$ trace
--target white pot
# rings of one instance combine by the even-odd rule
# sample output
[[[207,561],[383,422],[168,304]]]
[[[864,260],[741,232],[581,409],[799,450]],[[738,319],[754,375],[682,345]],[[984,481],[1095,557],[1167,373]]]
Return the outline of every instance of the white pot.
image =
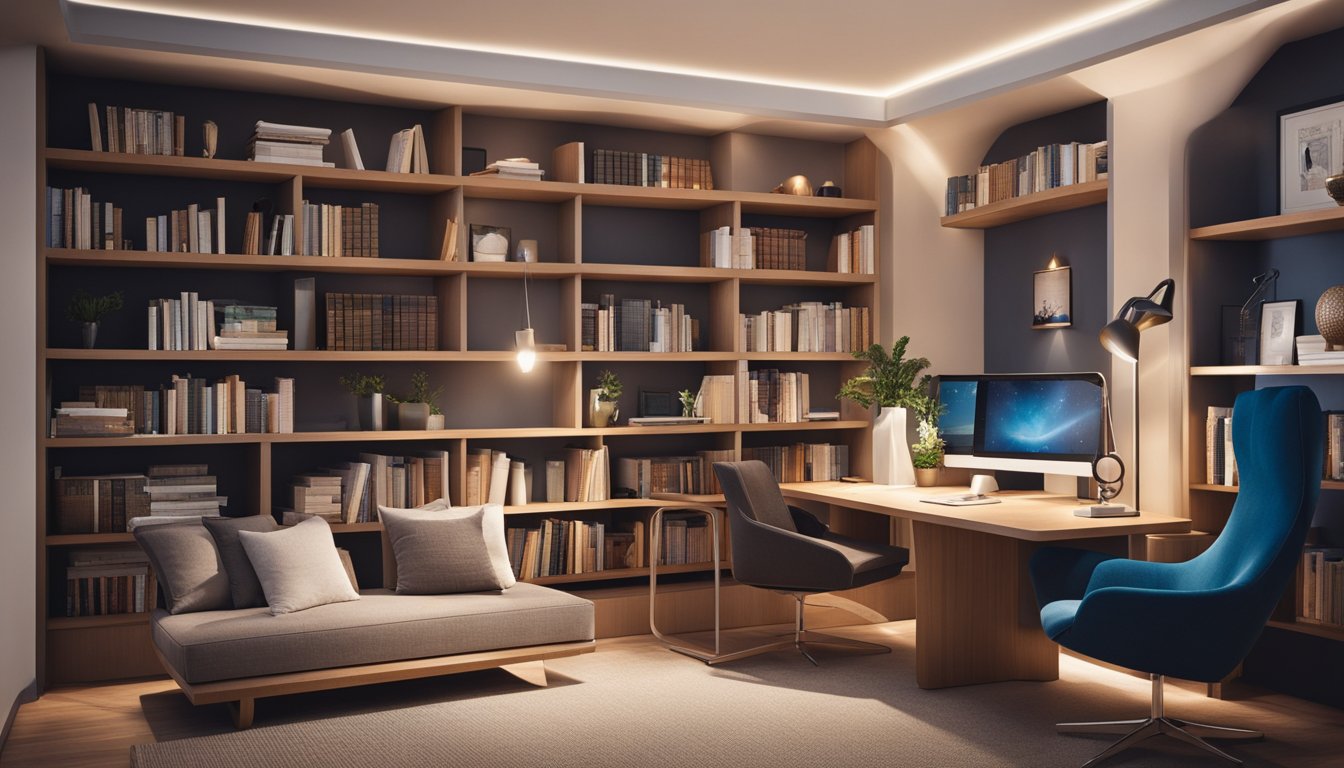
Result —
[[[896,486],[912,486],[917,483],[909,446],[908,427],[910,422],[908,408],[882,407],[874,423],[872,437],[873,483]]]

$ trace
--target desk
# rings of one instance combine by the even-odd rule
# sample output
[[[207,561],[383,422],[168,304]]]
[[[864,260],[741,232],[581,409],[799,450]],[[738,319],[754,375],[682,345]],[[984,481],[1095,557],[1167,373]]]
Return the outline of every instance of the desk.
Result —
[[[1081,518],[1071,513],[1081,503],[1072,497],[1040,492],[1004,492],[995,495],[1002,503],[976,506],[954,507],[919,501],[928,496],[965,492],[965,488],[905,488],[834,482],[782,484],[787,501],[815,502],[913,521],[916,562],[916,632],[917,684],[926,689],[1011,680],[1054,680],[1058,678],[1058,647],[1043,633],[1028,571],[1028,560],[1041,542],[1072,542],[1082,547],[1105,549],[1107,541],[1133,534],[1189,532],[1190,520],[1148,513],[1123,518]]]

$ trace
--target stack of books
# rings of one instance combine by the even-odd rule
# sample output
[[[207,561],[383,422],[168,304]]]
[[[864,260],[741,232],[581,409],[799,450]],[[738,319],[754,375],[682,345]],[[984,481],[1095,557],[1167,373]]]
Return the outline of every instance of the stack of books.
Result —
[[[836,235],[833,240],[830,258],[831,270],[839,273],[874,274],[876,256],[875,225],[863,225],[853,230]]]
[[[603,294],[599,303],[581,303],[581,345],[584,350],[607,351],[686,352],[695,351],[699,330],[699,321],[687,314],[684,305],[676,303],[665,306],[659,301],[647,299],[622,299],[618,306],[612,294]]]
[[[496,175],[500,178],[540,181],[545,173],[540,167],[539,163],[531,161],[525,157],[506,159],[492,162],[483,170],[472,173],[473,176]]]
[[[342,480],[340,476],[320,474],[304,474],[296,477],[292,487],[292,495],[293,511],[307,515],[314,515],[322,517],[330,522],[344,522],[345,510],[343,506]]]
[[[324,167],[334,167],[334,163],[323,161],[323,147],[328,144],[331,130],[326,128],[280,124],[258,120],[255,125],[255,131],[248,144],[249,159],[254,161]]]
[[[152,252],[204,253],[226,253],[225,232],[225,197],[216,197],[216,209],[202,209],[197,203],[190,204],[184,209],[172,211],[168,214],[145,217],[146,250]]]
[[[227,497],[218,495],[216,477],[210,474],[208,465],[202,464],[153,465],[147,469],[146,491],[149,497],[149,515],[128,518],[128,526],[131,530],[141,526],[220,516],[221,507],[227,506]]]
[[[1207,483],[1211,485],[1234,486],[1239,485],[1232,439],[1232,407],[1209,406],[1207,410],[1206,423],[1206,473]]]
[[[784,446],[744,448],[742,452],[743,460],[759,460],[767,464],[778,482],[799,482],[837,480],[849,475],[849,463],[848,446],[844,445],[798,443]]]
[[[322,516],[330,522],[341,523],[371,522],[376,520],[376,512],[372,506],[370,477],[371,465],[365,461],[339,462],[335,466],[296,476],[292,485],[294,509],[280,511]]]
[[[1308,366],[1329,365],[1344,365],[1344,349],[1331,350],[1329,345],[1321,335],[1306,335],[1296,337],[1296,346],[1298,365]]]
[[[121,474],[94,476],[59,476],[54,480],[52,530],[56,534],[88,534],[126,531],[128,519],[150,514],[149,497],[146,488],[146,476],[141,474]]]
[[[47,187],[46,226],[46,246],[54,248],[66,248],[103,250],[130,249],[130,244],[122,235],[122,209],[109,202],[93,202],[89,191],[81,187],[69,189]]]
[[[871,342],[870,313],[868,307],[846,307],[839,302],[803,302],[786,306],[779,310],[767,310],[757,314],[739,314],[739,349],[749,352],[852,352],[868,348]]]
[[[51,425],[51,437],[115,437],[135,434],[135,421],[128,407],[101,407],[91,400],[63,401],[56,410]]]
[[[157,602],[157,586],[147,557],[138,545],[119,546],[69,550],[68,557],[65,616],[72,617],[144,613],[153,609]]]
[[[326,309],[326,349],[343,351],[406,350],[432,351],[437,349],[437,296],[414,296],[369,294],[327,293],[325,297]]]
[[[107,125],[105,142],[97,103],[88,103],[92,150],[122,153],[183,156],[185,117],[169,111],[126,108],[107,106],[105,112]]]
[[[700,451],[691,456],[625,457],[618,459],[617,486],[632,491],[640,498],[650,498],[652,494],[717,494],[722,492],[712,468],[714,462],[734,460],[734,451],[730,449]]]
[[[733,235],[729,226],[726,225],[702,234],[702,266],[706,267],[740,269],[752,269],[758,262],[753,255],[755,247],[753,229]]]
[[[443,450],[429,450],[410,455],[389,455],[370,453],[359,454],[358,462],[368,465],[367,486],[368,503],[360,502],[360,507],[354,519],[349,519],[349,511],[355,493],[364,494],[364,489],[358,486],[356,476],[344,485],[350,490],[345,498],[347,522],[375,522],[378,507],[405,508],[421,506],[433,501],[450,498],[449,472],[451,468],[448,452]],[[354,470],[357,474],[359,468],[341,464],[336,471],[344,473]]]
[[[228,304],[218,308],[220,315],[219,334],[212,339],[213,348],[220,350],[284,350],[288,348],[288,331],[277,329],[277,308],[273,306],[259,306]]]

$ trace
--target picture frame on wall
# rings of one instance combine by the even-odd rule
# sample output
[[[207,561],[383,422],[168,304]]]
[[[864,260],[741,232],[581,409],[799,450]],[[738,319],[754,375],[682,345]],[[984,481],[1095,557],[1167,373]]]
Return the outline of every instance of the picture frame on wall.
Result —
[[[1280,115],[1280,202],[1281,214],[1336,206],[1335,201],[1326,193],[1325,179],[1344,171],[1344,101],[1331,104]]]
[[[1062,266],[1049,269],[1034,271],[1034,289],[1033,293],[1034,305],[1031,328],[1036,329],[1066,328],[1072,326],[1071,285],[1071,267]]]
[[[507,227],[477,224],[472,224],[470,228],[471,242],[471,260],[475,262],[502,262],[507,261],[511,238],[511,228]]]
[[[1301,327],[1301,300],[1294,300],[1266,302],[1261,304],[1258,365],[1292,365],[1294,361],[1295,342]]]

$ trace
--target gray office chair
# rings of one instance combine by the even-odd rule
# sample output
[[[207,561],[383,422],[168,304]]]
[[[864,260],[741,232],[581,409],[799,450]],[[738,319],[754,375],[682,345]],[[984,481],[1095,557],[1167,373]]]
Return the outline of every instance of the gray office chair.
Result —
[[[803,610],[807,595],[855,588],[896,576],[909,561],[909,552],[905,548],[873,543],[834,534],[807,512],[787,505],[769,468],[762,461],[716,462],[713,468],[725,495],[731,533],[732,573],[738,582],[787,594],[796,600],[796,619],[792,638],[736,652],[716,661],[727,661],[792,646],[816,666],[816,659],[806,650],[809,644],[834,645],[876,652],[891,652],[888,646],[840,638],[810,631],[804,627]]]

